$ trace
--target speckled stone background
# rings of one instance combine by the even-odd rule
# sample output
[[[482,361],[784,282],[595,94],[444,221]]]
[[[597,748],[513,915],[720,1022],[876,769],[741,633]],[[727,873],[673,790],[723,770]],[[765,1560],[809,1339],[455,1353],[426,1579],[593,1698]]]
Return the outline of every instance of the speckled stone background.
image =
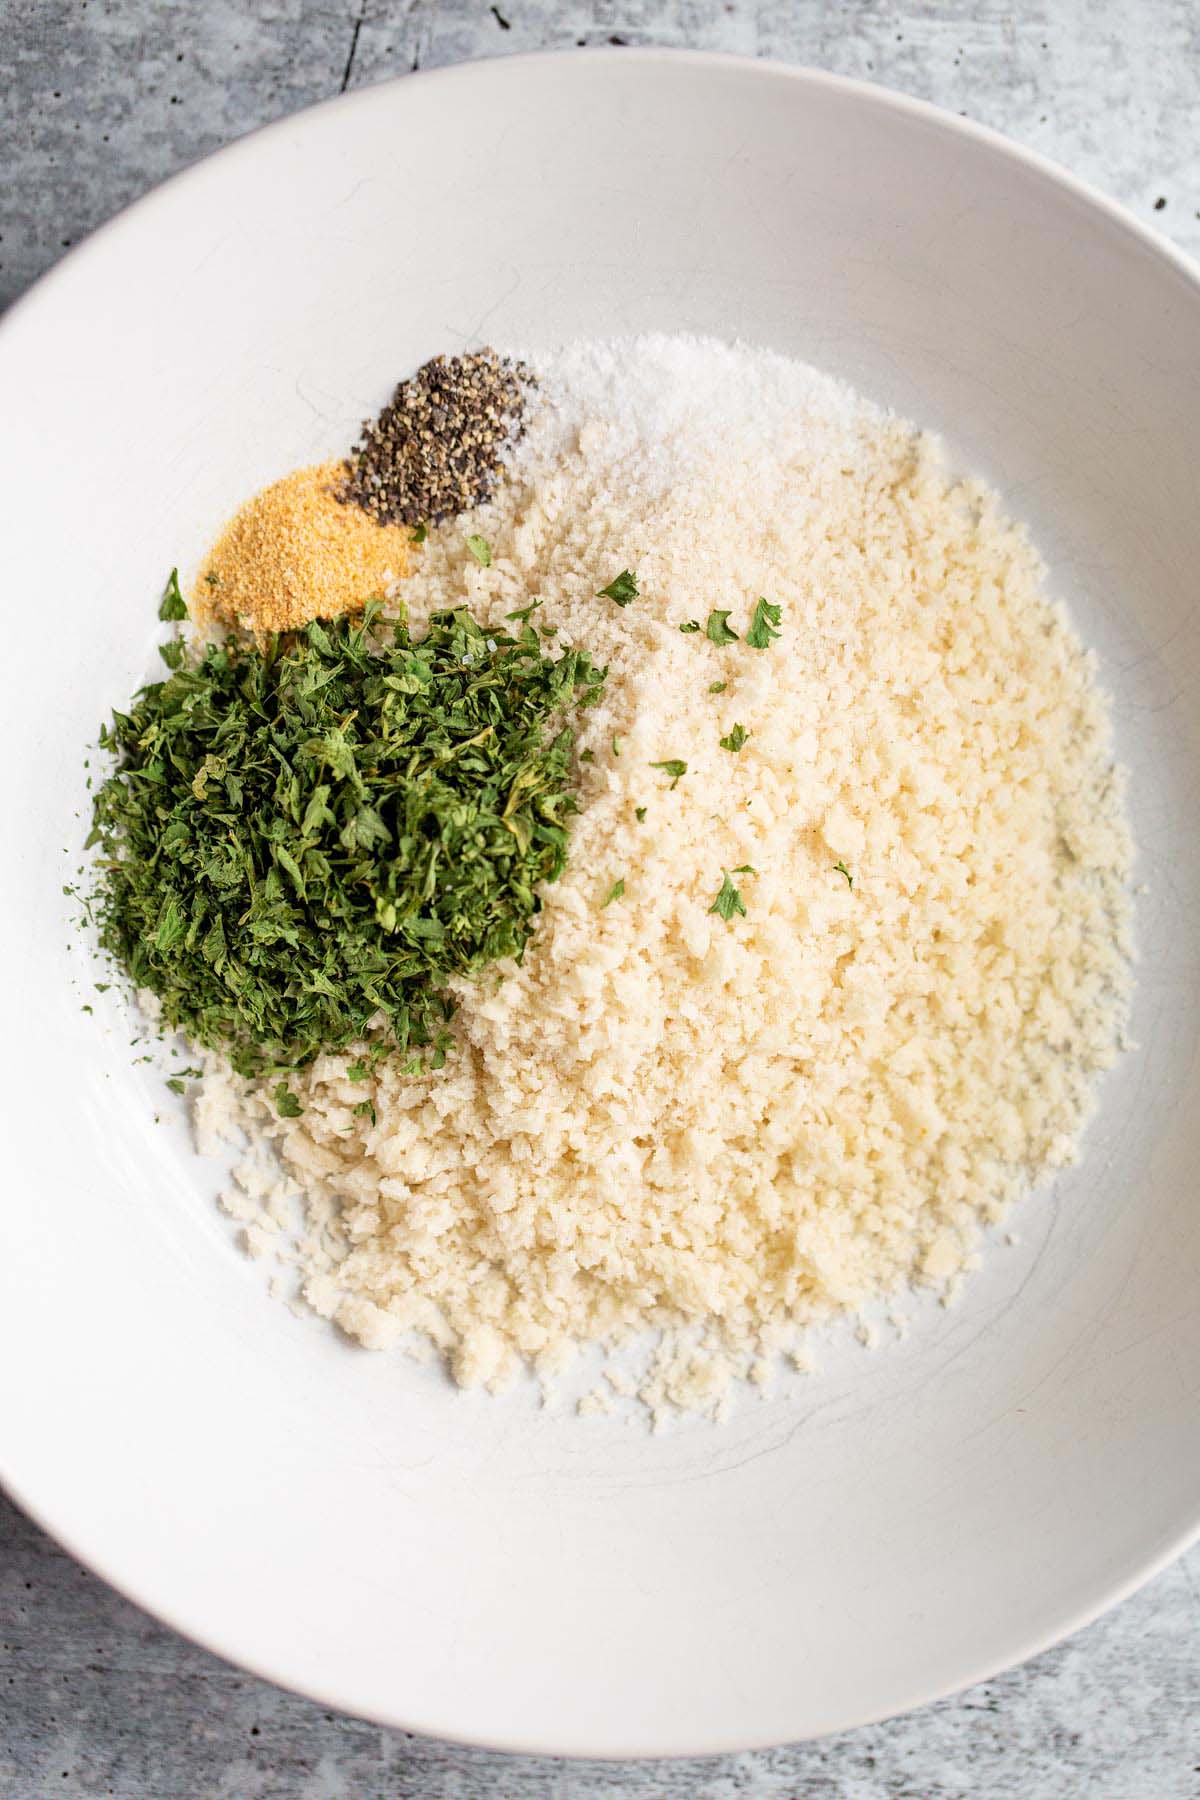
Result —
[[[1200,255],[1200,7],[1192,0],[599,0],[242,0],[0,0],[0,308],[11,302],[69,246],[155,182],[254,126],[329,95],[423,67],[529,49],[613,42],[687,45],[798,61],[881,82],[964,112],[1058,159]],[[963,1800],[1005,1795],[1020,1800],[1195,1800],[1200,1794],[1200,1548],[1099,1624],[1015,1672],[904,1719],[792,1750],[686,1763],[613,1765],[502,1757],[418,1739],[332,1714],[224,1666],[120,1600],[0,1498],[0,1795],[152,1797],[496,1796],[501,1799],[766,1795],[786,1800]]]

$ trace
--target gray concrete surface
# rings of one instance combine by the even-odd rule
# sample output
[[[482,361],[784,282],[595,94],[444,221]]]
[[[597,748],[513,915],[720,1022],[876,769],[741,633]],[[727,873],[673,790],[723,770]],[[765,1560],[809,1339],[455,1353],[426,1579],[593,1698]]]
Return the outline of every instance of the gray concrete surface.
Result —
[[[977,118],[1054,157],[1119,198],[1195,254],[1200,252],[1200,9],[1190,0],[627,0],[264,0],[0,0],[0,308],[12,301],[71,244],[157,181],[257,124],[324,97],[420,67],[535,48],[612,42],[681,44],[783,58],[879,81]],[[783,1800],[974,1800],[978,1796],[1044,1800],[1197,1800],[1200,1776],[1200,1549],[1193,1552],[1109,1617],[1023,1668],[919,1714],[810,1746],[696,1763],[611,1765],[500,1757],[417,1739],[338,1716],[230,1669],[125,1604],[0,1499],[0,1795],[150,1797],[497,1796],[501,1799],[768,1795]]]

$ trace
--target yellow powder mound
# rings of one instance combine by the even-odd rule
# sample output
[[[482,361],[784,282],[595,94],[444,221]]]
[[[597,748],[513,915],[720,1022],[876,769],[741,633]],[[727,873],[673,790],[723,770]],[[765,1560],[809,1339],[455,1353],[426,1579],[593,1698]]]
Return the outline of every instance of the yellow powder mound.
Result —
[[[193,615],[203,624],[214,619],[262,634],[301,627],[315,619],[328,619],[361,610],[369,598],[388,596],[408,570],[410,534],[405,527],[383,526],[356,507],[338,502],[334,491],[343,478],[342,464],[333,462],[298,469],[255,494],[234,516],[202,564],[193,589]]]

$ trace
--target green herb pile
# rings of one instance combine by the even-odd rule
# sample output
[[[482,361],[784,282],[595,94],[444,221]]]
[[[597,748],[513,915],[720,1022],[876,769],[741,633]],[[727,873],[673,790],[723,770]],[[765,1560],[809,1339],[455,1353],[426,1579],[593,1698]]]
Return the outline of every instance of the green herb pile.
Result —
[[[597,699],[604,676],[581,650],[549,658],[528,623],[517,636],[481,628],[464,610],[436,614],[418,641],[400,624],[381,642],[377,606],[356,625],[313,626],[257,648],[233,642],[210,646],[191,667],[181,639],[163,647],[170,676],[141,690],[128,713],[115,712],[100,741],[119,761],[96,795],[91,843],[99,845],[98,886],[91,905],[102,943],[133,980],[158,995],[165,1024],[227,1055],[243,1075],[294,1068],[363,1036],[375,1013],[385,1016],[387,1047],[431,1046],[435,1063],[445,1058],[448,979],[523,953],[538,911],[537,885],[562,873],[572,812],[570,711]]]

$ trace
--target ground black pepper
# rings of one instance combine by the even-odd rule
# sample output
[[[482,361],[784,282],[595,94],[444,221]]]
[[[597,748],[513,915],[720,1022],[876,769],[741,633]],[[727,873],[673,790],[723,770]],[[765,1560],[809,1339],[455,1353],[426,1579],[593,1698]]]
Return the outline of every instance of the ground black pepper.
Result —
[[[383,524],[434,524],[481,504],[494,490],[504,450],[522,434],[527,403],[536,379],[525,365],[487,349],[461,356],[433,358],[397,387],[391,400],[374,421],[364,421],[362,435],[345,463],[345,482],[337,497],[366,511]]]

